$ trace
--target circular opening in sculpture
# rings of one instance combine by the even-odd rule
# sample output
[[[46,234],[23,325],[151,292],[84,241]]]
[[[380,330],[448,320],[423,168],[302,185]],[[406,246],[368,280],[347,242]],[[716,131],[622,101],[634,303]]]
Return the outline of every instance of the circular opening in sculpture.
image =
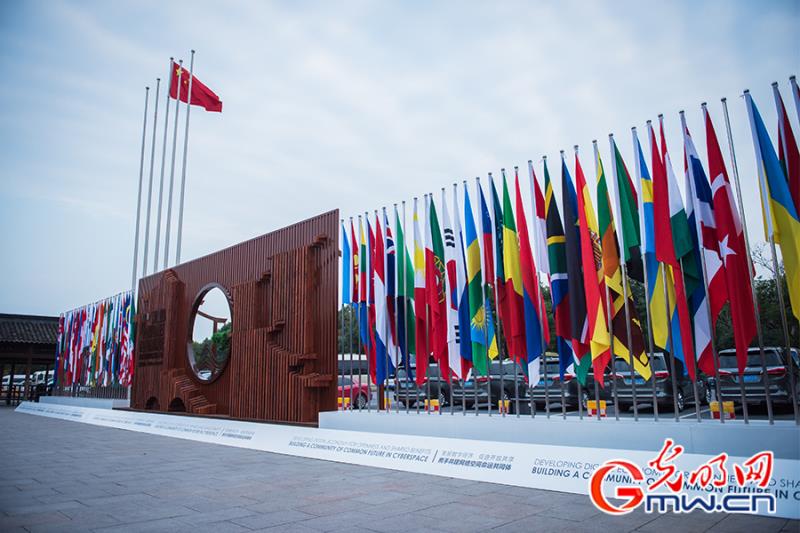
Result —
[[[232,324],[231,309],[229,298],[221,286],[215,284],[206,287],[201,291],[194,303],[191,319],[191,338],[187,347],[187,353],[191,367],[197,379],[203,382],[210,382],[216,379],[224,370],[230,356]]]

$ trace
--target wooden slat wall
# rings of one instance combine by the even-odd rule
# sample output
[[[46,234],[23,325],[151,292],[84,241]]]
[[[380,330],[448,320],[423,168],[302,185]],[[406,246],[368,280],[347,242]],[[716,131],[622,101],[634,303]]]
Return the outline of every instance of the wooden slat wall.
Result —
[[[132,408],[144,409],[149,398],[156,397],[161,410],[165,411],[175,398],[179,398],[189,411],[227,415],[237,418],[298,422],[317,422],[319,410],[336,410],[338,246],[338,210],[324,214],[141,279],[139,283],[139,320],[137,336],[148,327],[149,345],[164,345],[160,362],[156,352],[136,367],[132,390]],[[229,362],[219,378],[211,383],[204,383],[195,378],[187,358],[192,306],[200,291],[210,283],[217,283],[226,288],[232,300],[233,334]],[[153,335],[159,336],[158,317],[165,317],[162,342],[153,342]]]

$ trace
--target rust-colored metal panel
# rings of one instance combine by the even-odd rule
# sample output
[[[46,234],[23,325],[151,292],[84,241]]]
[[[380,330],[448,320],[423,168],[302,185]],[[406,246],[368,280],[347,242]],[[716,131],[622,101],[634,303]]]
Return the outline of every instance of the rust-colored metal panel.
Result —
[[[225,415],[236,418],[308,423],[317,421],[319,411],[336,410],[337,340],[338,211],[332,211],[141,279],[139,283],[138,318],[136,334],[137,358],[131,398],[133,408],[144,409],[149,405],[165,411],[182,407],[189,413]],[[231,300],[232,332],[229,360],[221,374],[209,382],[196,377],[186,354],[191,342],[191,314],[198,295],[211,283],[221,285]]]

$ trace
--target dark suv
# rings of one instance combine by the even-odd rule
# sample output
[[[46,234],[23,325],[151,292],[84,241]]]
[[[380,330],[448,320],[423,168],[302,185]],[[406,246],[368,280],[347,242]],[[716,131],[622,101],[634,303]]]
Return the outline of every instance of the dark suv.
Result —
[[[442,377],[438,364],[432,362],[428,367],[428,371],[422,386],[417,386],[413,376],[416,375],[414,367],[411,367],[408,375],[403,368],[397,370],[397,391],[394,390],[394,378],[390,379],[389,390],[394,392],[395,400],[413,407],[418,402],[423,405],[429,391],[431,399],[438,399],[440,407],[448,405],[450,400],[450,390],[454,382],[446,379]]]
[[[547,357],[540,367],[540,382],[532,389],[531,393],[537,409],[545,407],[545,402],[549,400],[550,404],[560,404],[562,400],[562,384],[558,357]],[[591,371],[587,376],[587,387],[582,387],[579,395],[578,381],[574,373],[572,364],[564,372],[563,385],[564,395],[563,399],[565,406],[577,408],[580,397],[584,397],[582,405],[586,407],[586,400],[594,398],[593,387],[594,383]]]
[[[490,362],[489,377],[483,376],[466,380],[463,384],[459,382],[453,383],[453,402],[457,405],[464,403],[468,409],[474,407],[477,399],[478,408],[488,407],[491,399],[491,409],[496,411],[499,399],[511,400],[509,409],[512,413],[515,408],[517,394],[521,402],[528,402],[528,386],[521,368],[513,361],[509,359],[504,359],[501,364],[499,360]]]
[[[741,403],[741,385],[744,386],[745,397],[748,404],[757,404],[766,401],[764,376],[760,351],[758,347],[748,349],[747,362],[743,375],[739,377],[736,353],[733,349],[719,351],[720,394],[723,400],[732,400]],[[777,347],[765,347],[766,372],[769,382],[771,401],[777,404],[783,404],[791,406],[791,388],[789,371],[786,366],[785,350]],[[791,355],[793,360],[792,369],[796,385],[800,379],[800,373],[797,368],[800,363],[800,356],[797,349],[791,349]],[[710,378],[710,388],[715,391],[715,378]]]
[[[695,402],[694,387],[690,378],[684,371],[683,366],[680,360],[675,360],[678,377],[676,382],[677,402],[673,400],[672,374],[670,367],[670,357],[659,352],[653,354],[651,362],[652,379],[655,379],[656,389],[656,400],[660,409],[673,410],[676,402],[679,412],[683,410],[686,404]],[[637,393],[637,403],[652,403],[652,383],[643,379],[639,374],[634,372],[632,377],[630,367],[625,360],[617,358],[615,362],[615,371],[610,377],[605,389],[611,400],[614,383],[610,380],[615,380],[618,400],[620,411],[626,411],[633,405],[633,380],[635,380]],[[697,377],[697,393],[701,402],[709,401],[708,387],[705,380],[701,375]]]

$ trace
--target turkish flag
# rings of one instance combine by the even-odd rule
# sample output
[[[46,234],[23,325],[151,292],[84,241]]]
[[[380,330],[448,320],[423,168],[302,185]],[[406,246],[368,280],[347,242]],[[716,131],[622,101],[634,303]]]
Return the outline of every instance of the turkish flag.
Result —
[[[173,63],[169,94],[171,98],[177,99],[178,87],[180,87],[180,101],[184,102],[188,102],[189,98],[189,94],[190,77],[191,75],[191,104],[203,107],[206,110],[212,112],[222,112],[222,102],[217,95],[186,69],[175,63]]]
[[[750,271],[746,256],[746,247],[744,239],[744,229],[735,206],[733,193],[714,127],[707,109],[703,107],[706,130],[706,138],[711,186],[713,193],[713,208],[716,219],[716,237],[720,245],[720,255],[724,264],[725,276],[730,303],[730,310],[733,326],[739,373],[742,374],[747,364],[749,346],[757,332],[756,329],[751,281],[754,277]]]

